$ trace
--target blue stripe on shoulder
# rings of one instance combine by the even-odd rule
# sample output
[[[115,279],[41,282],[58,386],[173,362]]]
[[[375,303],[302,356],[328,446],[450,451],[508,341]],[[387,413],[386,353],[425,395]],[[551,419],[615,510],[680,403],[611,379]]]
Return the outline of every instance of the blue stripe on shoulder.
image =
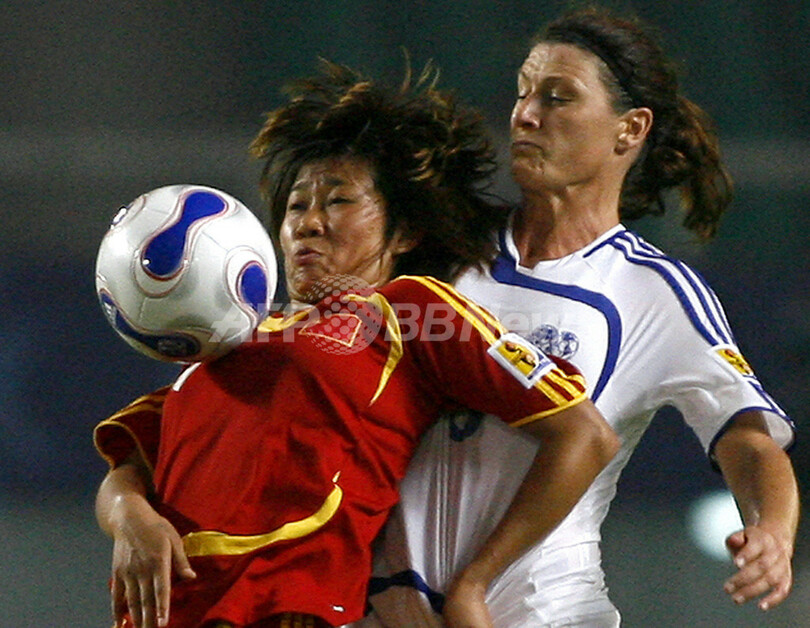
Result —
[[[500,232],[500,253],[491,266],[491,276],[500,283],[522,287],[566,298],[586,304],[594,308],[604,316],[607,323],[608,345],[604,364],[595,384],[591,397],[594,402],[598,399],[614,370],[617,362],[622,336],[622,323],[618,310],[610,300],[602,294],[576,286],[556,283],[531,277],[517,272],[515,268],[517,262],[509,253],[506,245],[505,230]]]
[[[651,257],[656,257],[672,264],[682,273],[684,278],[693,289],[717,333],[727,343],[734,343],[733,336],[719,300],[704,278],[695,270],[682,261],[666,255],[637,235],[630,232],[624,232],[628,240],[635,245],[646,250]]]
[[[623,254],[628,262],[651,268],[665,280],[679,300],[682,307],[697,331],[712,345],[719,344],[734,344],[735,340],[730,330],[717,297],[702,277],[680,260],[669,257],[628,231],[623,231],[601,244],[612,246]],[[705,324],[701,317],[701,313],[705,315],[709,326]],[[684,283],[691,289],[692,295],[688,294]]]

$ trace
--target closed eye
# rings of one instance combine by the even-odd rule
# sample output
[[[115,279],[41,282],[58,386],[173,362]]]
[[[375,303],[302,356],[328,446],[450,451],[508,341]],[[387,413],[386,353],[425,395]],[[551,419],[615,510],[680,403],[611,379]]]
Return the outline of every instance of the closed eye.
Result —
[[[289,212],[305,211],[307,207],[307,203],[302,200],[291,200],[293,201],[288,201],[287,210]]]
[[[571,102],[572,99],[562,97],[556,94],[550,93],[552,94],[545,94],[543,98],[544,103],[553,106],[558,106],[566,103]]]
[[[335,198],[330,198],[328,202],[330,204],[345,204],[351,203],[355,202],[351,199],[344,197],[333,197]]]

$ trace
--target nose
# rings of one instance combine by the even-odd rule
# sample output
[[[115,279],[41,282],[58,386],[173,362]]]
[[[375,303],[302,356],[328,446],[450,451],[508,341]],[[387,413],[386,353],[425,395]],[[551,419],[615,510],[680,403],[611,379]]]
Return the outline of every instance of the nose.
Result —
[[[325,232],[326,226],[326,213],[321,203],[316,200],[312,200],[305,210],[301,211],[296,222],[294,231],[296,236],[301,237],[309,237],[321,235]]]
[[[541,124],[541,115],[540,106],[537,99],[527,96],[517,100],[513,108],[510,122],[512,128],[539,128]]]

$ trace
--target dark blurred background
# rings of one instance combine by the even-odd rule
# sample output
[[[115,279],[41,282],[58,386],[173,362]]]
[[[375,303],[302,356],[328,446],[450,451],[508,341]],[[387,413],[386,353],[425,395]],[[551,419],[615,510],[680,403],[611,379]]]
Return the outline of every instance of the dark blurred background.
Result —
[[[393,82],[402,78],[404,46],[418,68],[431,58],[442,70],[441,84],[483,111],[498,142],[504,143],[517,70],[531,35],[567,2],[393,2],[382,0],[274,2],[105,2],[17,0],[0,4],[0,238],[0,342],[0,530],[4,547],[0,583],[3,626],[109,626],[106,587],[111,543],[95,528],[93,494],[106,469],[91,445],[92,426],[132,398],[167,381],[176,370],[141,357],[119,340],[104,321],[95,298],[93,273],[96,249],[116,209],[143,192],[168,183],[202,183],[228,190],[260,214],[256,168],[245,151],[265,112],[281,102],[281,84],[313,69],[319,55]],[[807,248],[810,228],[810,121],[807,80],[810,75],[810,3],[805,1],[705,0],[701,2],[621,2],[660,28],[666,47],[683,66],[684,91],[711,113],[717,123],[724,153],[737,182],[737,197],[717,239],[706,247],[695,246],[673,217],[634,226],[646,237],[695,266],[719,293],[743,351],[768,389],[798,423],[799,441],[791,454],[804,487],[810,483],[807,442],[810,332]],[[731,570],[730,561],[702,550],[692,531],[708,536],[722,515],[695,506],[724,487],[675,413],[664,412],[654,422],[625,473],[604,533],[608,583],[628,627],[741,626],[801,626],[810,614],[810,549],[801,531],[797,549],[795,590],[788,603],[764,616],[751,607],[734,608],[720,587]],[[506,174],[499,179],[499,191],[509,198],[514,192]]]

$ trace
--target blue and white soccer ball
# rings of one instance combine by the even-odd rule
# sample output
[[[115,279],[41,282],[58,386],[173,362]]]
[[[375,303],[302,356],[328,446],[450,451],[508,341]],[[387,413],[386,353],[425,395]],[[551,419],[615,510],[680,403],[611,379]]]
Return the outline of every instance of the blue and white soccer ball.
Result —
[[[106,318],[122,338],[138,351],[158,360],[178,362],[196,362],[221,356],[247,339],[268,313],[277,286],[277,265],[272,241],[257,217],[241,202],[220,190],[198,185],[181,184],[158,188],[140,196],[118,212],[100,245],[96,265],[96,291]]]

